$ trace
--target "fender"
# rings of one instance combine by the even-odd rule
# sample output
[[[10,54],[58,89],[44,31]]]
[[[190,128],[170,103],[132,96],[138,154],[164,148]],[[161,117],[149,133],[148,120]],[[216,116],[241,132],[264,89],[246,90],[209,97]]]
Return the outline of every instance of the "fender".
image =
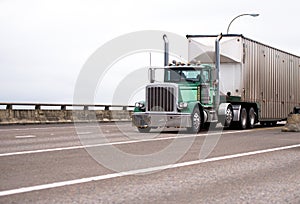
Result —
[[[201,104],[200,102],[196,101],[194,102],[189,102],[188,104],[188,108],[182,111],[184,113],[188,113],[192,114],[193,111],[195,107],[199,107],[200,113],[201,115],[202,123],[207,122],[208,116],[207,112],[205,110]]]
[[[218,115],[222,116],[226,115],[226,111],[228,106],[232,106],[232,104],[230,103],[221,103],[219,106],[218,111]]]

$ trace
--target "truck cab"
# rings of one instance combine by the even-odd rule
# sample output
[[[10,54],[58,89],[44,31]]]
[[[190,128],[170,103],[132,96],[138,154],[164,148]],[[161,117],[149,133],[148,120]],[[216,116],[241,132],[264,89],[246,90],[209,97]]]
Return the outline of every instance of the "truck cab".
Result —
[[[175,62],[163,68],[149,68],[150,82],[146,87],[146,94],[145,101],[136,102],[133,117],[133,124],[137,127],[140,132],[149,132],[151,128],[164,127],[175,127],[186,128],[191,132],[195,133],[200,131],[201,128],[207,127],[212,123],[216,124],[218,122],[216,114],[214,110],[216,88],[215,69],[213,65],[186,65],[182,63],[177,63]],[[159,78],[164,80],[159,80]]]

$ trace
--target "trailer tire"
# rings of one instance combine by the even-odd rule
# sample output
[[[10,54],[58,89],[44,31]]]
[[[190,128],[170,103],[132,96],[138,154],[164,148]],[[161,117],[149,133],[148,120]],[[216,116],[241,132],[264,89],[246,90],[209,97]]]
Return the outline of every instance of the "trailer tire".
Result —
[[[192,126],[193,127],[188,127],[187,129],[189,133],[199,133],[201,129],[201,115],[198,107],[195,107],[191,116]]]
[[[256,115],[257,115],[253,107],[252,106],[249,110],[248,115],[248,128],[250,129],[254,128],[254,126],[256,122]]]

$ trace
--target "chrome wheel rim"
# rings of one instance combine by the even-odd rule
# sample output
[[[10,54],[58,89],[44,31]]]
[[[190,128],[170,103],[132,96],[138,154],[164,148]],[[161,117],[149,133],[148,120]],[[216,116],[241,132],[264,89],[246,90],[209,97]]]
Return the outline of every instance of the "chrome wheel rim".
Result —
[[[233,116],[233,114],[230,108],[228,108],[226,112],[226,120],[227,124],[231,123]]]
[[[195,114],[194,112],[193,119],[193,125],[195,130],[198,130],[200,126],[200,115],[196,112]]]

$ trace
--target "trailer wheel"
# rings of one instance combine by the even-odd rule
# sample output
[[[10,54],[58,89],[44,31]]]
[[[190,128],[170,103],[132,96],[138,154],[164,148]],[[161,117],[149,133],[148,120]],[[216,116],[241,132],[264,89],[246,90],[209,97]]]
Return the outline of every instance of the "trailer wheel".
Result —
[[[201,117],[200,113],[199,108],[195,107],[197,108],[194,108],[191,118],[192,122],[192,127],[187,128],[188,132],[192,133],[196,133],[200,132],[201,128]]]
[[[149,133],[151,129],[150,127],[143,128],[139,127],[138,126],[138,131],[141,133]]]
[[[252,106],[249,110],[248,117],[248,128],[252,129],[252,127],[253,129],[256,121],[256,113],[253,107]]]

